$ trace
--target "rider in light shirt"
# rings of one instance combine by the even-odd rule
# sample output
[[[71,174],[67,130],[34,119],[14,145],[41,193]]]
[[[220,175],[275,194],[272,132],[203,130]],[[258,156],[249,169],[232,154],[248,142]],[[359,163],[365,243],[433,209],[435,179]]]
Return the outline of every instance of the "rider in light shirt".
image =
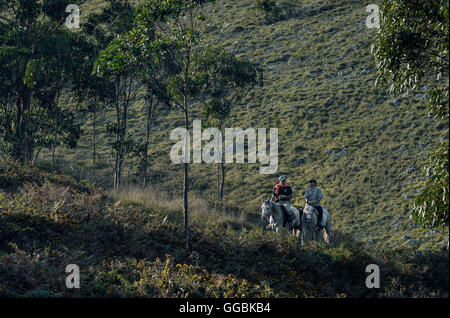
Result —
[[[320,204],[320,202],[323,197],[323,195],[321,189],[316,186],[316,182],[315,179],[311,179],[308,183],[309,183],[309,188],[307,188],[304,195],[305,201],[310,203],[314,205],[318,213],[317,227],[317,231],[321,230],[321,225],[320,225],[322,220],[323,210]]]

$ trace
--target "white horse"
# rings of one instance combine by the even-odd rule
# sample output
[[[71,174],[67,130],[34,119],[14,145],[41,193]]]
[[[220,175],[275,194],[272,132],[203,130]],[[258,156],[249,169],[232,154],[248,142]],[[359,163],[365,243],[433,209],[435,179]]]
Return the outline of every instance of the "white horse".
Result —
[[[261,220],[267,219],[269,222],[268,228],[270,228],[278,233],[278,229],[282,226],[291,231],[294,236],[299,237],[300,235],[300,210],[294,207],[290,207],[296,216],[293,226],[289,223],[287,212],[283,210],[282,205],[269,200],[264,200],[261,207],[262,211],[261,216]]]
[[[302,220],[301,241],[301,245],[304,246],[304,240],[306,236],[306,231],[308,230],[311,232],[312,240],[318,240],[318,233],[316,230],[318,215],[317,210],[311,205],[307,204],[303,210]],[[324,241],[330,245],[331,239],[331,216],[328,210],[323,208],[323,214],[321,224],[325,231],[324,233],[322,229]]]

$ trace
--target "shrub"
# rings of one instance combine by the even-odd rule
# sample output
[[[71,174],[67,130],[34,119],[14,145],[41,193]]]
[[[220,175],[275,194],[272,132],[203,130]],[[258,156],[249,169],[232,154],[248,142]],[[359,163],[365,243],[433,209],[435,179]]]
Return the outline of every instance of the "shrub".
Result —
[[[269,24],[276,22],[282,19],[282,10],[278,5],[275,0],[255,0],[255,8],[260,11],[264,14],[264,18],[266,23]]]

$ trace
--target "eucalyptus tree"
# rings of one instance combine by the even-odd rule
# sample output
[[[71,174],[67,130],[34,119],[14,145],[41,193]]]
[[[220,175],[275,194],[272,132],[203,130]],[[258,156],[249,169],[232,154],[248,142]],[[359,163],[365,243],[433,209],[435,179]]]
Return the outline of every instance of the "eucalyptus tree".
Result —
[[[206,17],[203,13],[206,6],[214,2],[213,0],[148,0],[138,7],[133,31],[138,40],[141,58],[145,61],[149,61],[145,64],[149,74],[146,78],[148,87],[162,100],[170,104],[182,112],[184,119],[184,128],[188,133],[192,115],[191,104],[202,101],[209,94],[210,114],[228,113],[231,100],[226,98],[232,88],[243,87],[255,81],[255,68],[251,63],[240,61],[224,53],[220,56],[215,57],[219,60],[214,60],[214,54],[220,51],[206,50],[207,46],[203,40]],[[188,196],[190,184],[189,179],[189,160],[183,160],[183,201],[185,240],[185,248],[189,249],[190,244],[189,231],[189,205]],[[223,113],[211,106],[219,103],[224,107]],[[214,74],[217,71],[221,73]]]
[[[0,135],[5,151],[21,161],[32,161],[35,147],[54,147],[57,142],[66,142],[72,147],[79,135],[79,131],[73,121],[73,113],[68,110],[62,110],[59,104],[59,96],[69,80],[71,71],[79,61],[73,58],[72,51],[77,49],[82,41],[78,35],[68,31],[64,24],[66,16],[65,9],[69,1],[59,0],[1,0],[0,5],[0,79],[1,83],[0,95]],[[84,1],[70,1],[72,3],[80,4]]]
[[[78,98],[86,103],[85,108],[94,115],[94,127],[96,123],[96,117],[98,111],[110,106],[115,108],[115,123],[106,127],[107,131],[115,135],[115,142],[111,145],[115,158],[113,186],[116,190],[120,185],[125,154],[131,149],[131,141],[127,136],[127,118],[129,108],[136,94],[135,86],[136,80],[136,68],[132,62],[128,63],[125,58],[130,57],[125,41],[126,33],[132,28],[135,8],[132,1],[126,0],[107,0],[101,11],[89,14],[86,21],[83,25],[82,31],[86,36],[91,46],[91,51],[94,57],[91,64],[92,75],[83,74],[79,82]],[[112,64],[107,64],[109,59],[113,60]],[[129,54],[126,56],[119,57],[121,54]],[[95,150],[94,152],[94,164],[95,162]],[[93,131],[95,135],[95,126]]]
[[[202,51],[197,58],[196,65],[196,72],[198,76],[197,82],[201,84],[204,99],[203,104],[204,115],[210,125],[216,125],[224,136],[224,126],[226,122],[230,117],[234,108],[238,105],[237,101],[244,91],[257,84],[263,85],[261,69],[255,64],[246,59],[241,59],[236,57],[231,53],[220,47],[210,47]],[[224,163],[224,158],[217,165],[217,199],[222,201],[224,188],[226,171]]]
[[[449,111],[449,2],[442,0],[384,0],[380,5],[381,19],[380,28],[374,39],[374,53],[378,76],[377,81],[390,85],[390,92],[411,92],[420,85],[425,85],[429,87],[427,109],[432,113],[448,127]],[[448,140],[444,140],[440,146],[430,157],[425,166],[427,179],[424,184],[420,184],[422,189],[414,202],[412,217],[426,228],[448,227],[449,189]]]
[[[162,61],[168,61],[168,67],[164,76],[146,76],[147,84],[155,94],[168,103],[177,108],[183,113],[186,132],[190,127],[190,113],[189,106],[194,99],[199,94],[198,85],[195,81],[194,64],[195,58],[200,52],[202,28],[205,18],[202,12],[205,4],[214,2],[214,0],[149,0],[140,5],[137,11],[134,31],[142,44],[139,54],[150,62],[146,63],[150,72],[160,67]],[[189,162],[184,162],[183,185],[183,203],[185,238],[185,248],[189,250],[189,214],[188,210],[189,174]]]
[[[135,162],[135,166],[137,170],[137,175],[139,179],[139,185],[143,188],[147,187],[148,183],[148,170],[150,162],[149,150],[150,144],[150,139],[152,126],[158,114],[162,110],[161,106],[159,102],[153,95],[151,91],[148,91],[145,97],[146,104],[145,107],[145,136],[139,141],[135,141],[130,156]]]
[[[114,125],[110,126],[109,130],[115,134],[115,142],[113,146],[115,154],[114,179],[114,190],[120,188],[122,171],[125,156],[131,149],[132,141],[127,135],[127,122],[129,109],[137,94],[137,82],[139,78],[138,74],[139,66],[133,52],[129,50],[129,43],[128,34],[124,33],[111,41],[108,45],[106,49],[102,50],[94,64],[94,68],[93,72],[100,77],[114,82],[114,99],[113,104],[115,109],[116,121]]]
[[[114,98],[114,86],[112,82],[106,79],[99,77],[92,73],[93,66],[98,54],[97,47],[91,43],[86,50],[89,52],[85,60],[74,74],[73,83],[74,81],[73,90],[76,98],[78,109],[82,114],[91,114],[92,118],[92,140],[93,178],[95,181],[96,175],[97,151],[97,137],[98,117],[101,113],[112,105]]]

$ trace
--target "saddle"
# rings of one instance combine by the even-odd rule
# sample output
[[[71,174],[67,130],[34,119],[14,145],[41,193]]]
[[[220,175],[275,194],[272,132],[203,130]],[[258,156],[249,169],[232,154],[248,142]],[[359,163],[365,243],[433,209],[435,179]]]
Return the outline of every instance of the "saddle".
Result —
[[[293,223],[292,222],[293,220],[289,213],[288,214],[287,209],[284,205],[280,204],[281,209],[283,216],[283,221],[284,219],[283,226],[284,227],[285,227],[287,222]]]
[[[288,213],[286,206],[285,206],[282,204],[280,204],[281,209],[283,216],[284,221],[283,223],[283,227],[285,227],[287,223],[291,223],[290,224],[294,223],[295,219],[296,219],[295,215],[292,215]],[[301,218],[299,215],[299,221],[301,224]],[[294,212],[291,213],[295,214]]]

